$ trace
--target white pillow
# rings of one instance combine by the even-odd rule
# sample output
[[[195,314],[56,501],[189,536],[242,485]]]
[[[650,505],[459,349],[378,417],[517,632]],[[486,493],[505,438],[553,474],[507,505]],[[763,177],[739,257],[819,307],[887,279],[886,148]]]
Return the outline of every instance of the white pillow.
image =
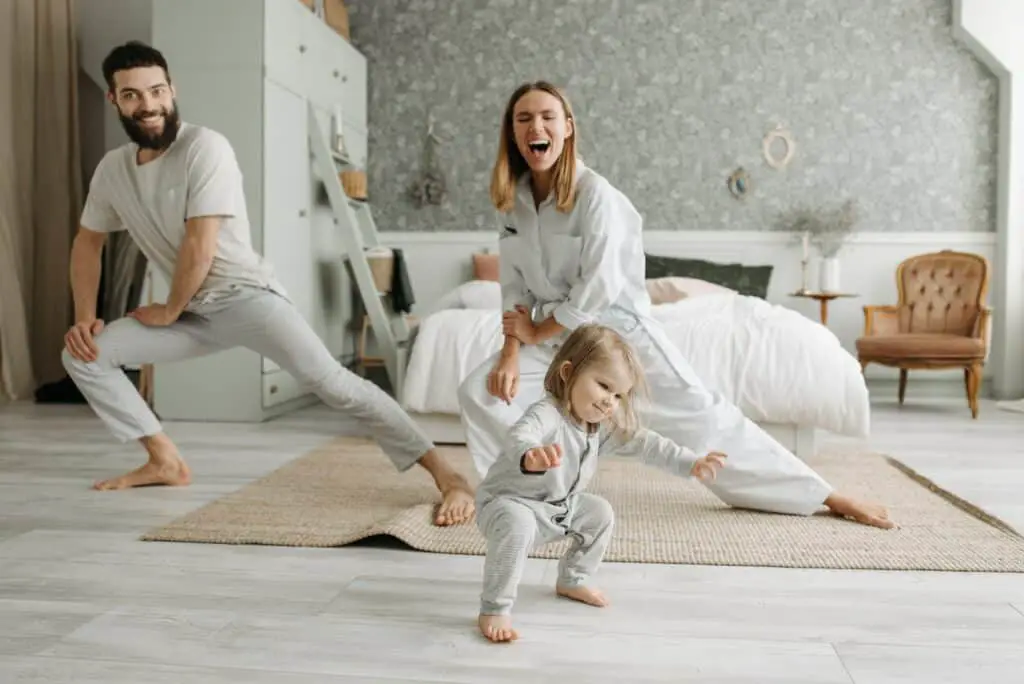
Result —
[[[461,284],[441,297],[431,308],[432,312],[448,309],[490,309],[501,310],[501,294],[500,283],[486,280],[472,280]]]
[[[695,278],[683,277],[664,277],[646,280],[646,286],[653,305],[674,303],[683,299],[714,294],[724,294],[728,293],[737,294],[735,290],[713,283]]]

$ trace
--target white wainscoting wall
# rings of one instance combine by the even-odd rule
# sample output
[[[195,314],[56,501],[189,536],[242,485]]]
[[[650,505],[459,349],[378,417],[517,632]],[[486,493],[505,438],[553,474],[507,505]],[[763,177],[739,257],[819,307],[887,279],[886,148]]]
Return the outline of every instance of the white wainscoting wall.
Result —
[[[896,302],[895,270],[900,261],[912,255],[945,249],[977,253],[992,261],[995,244],[995,233],[959,232],[926,233],[865,232],[856,234],[840,255],[842,289],[859,296],[830,302],[828,328],[834,332],[845,349],[855,356],[855,340],[863,332],[864,318],[862,307],[867,304],[888,304]],[[655,232],[644,233],[645,249],[649,254],[706,259],[720,262],[753,265],[771,264],[774,268],[767,298],[769,302],[795,309],[817,322],[820,308],[817,302],[788,296],[801,285],[801,246],[790,234],[771,232],[675,231]],[[386,232],[381,234],[382,242],[390,247],[402,249],[416,298],[413,314],[427,311],[444,294],[472,277],[472,257],[474,253],[497,250],[497,233],[468,231],[464,232]],[[915,379],[962,381],[962,372],[928,372],[913,373]],[[889,380],[897,377],[897,370],[869,365],[867,372],[868,380]],[[808,269],[808,286],[814,290],[817,283],[816,257],[812,256]]]

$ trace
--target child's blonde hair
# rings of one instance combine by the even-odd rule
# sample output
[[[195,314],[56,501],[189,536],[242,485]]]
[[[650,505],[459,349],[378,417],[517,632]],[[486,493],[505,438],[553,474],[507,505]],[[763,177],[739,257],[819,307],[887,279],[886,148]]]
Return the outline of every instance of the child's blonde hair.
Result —
[[[561,155],[554,165],[553,186],[557,211],[567,213],[573,209],[576,197],[576,152],[578,131],[570,102],[561,89],[545,80],[521,84],[509,98],[502,119],[498,151],[493,169],[490,190],[491,201],[497,210],[504,213],[511,211],[514,205],[516,184],[521,176],[529,170],[529,166],[516,145],[514,133],[514,110],[517,103],[524,95],[535,90],[543,91],[557,98],[563,107],[565,119],[573,124],[573,134],[565,139]]]
[[[571,411],[570,400],[573,387],[581,372],[596,364],[609,364],[619,360],[626,365],[632,384],[630,391],[621,399],[616,414],[612,416],[611,421],[619,436],[629,440],[640,426],[637,410],[637,400],[646,395],[645,374],[633,348],[616,332],[610,328],[596,324],[587,324],[578,327],[569,335],[556,354],[547,371],[544,383],[545,390],[567,411]]]

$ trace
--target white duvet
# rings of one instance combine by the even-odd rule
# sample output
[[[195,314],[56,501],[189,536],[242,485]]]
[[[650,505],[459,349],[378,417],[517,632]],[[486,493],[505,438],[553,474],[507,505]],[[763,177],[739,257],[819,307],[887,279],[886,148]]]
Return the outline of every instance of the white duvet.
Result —
[[[845,435],[866,438],[869,428],[869,396],[858,364],[827,328],[792,310],[757,298],[731,294],[707,294],[653,307],[652,313],[706,385],[721,392],[754,421],[815,427]],[[402,404],[411,412],[458,414],[457,386],[471,371],[502,347],[500,293],[496,283],[479,283],[452,293],[419,324],[407,369]]]

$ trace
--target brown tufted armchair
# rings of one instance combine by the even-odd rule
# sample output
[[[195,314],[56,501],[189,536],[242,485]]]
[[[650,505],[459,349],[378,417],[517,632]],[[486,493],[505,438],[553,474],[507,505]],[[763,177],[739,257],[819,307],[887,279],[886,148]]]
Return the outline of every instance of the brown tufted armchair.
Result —
[[[991,310],[986,305],[989,277],[988,261],[979,255],[946,250],[907,258],[897,268],[898,303],[894,306],[865,306],[865,334],[855,342],[862,370],[871,362],[900,369],[898,396],[901,405],[904,401],[908,371],[914,369],[964,368],[966,390],[972,418],[978,415],[978,397],[983,367],[988,351]]]

